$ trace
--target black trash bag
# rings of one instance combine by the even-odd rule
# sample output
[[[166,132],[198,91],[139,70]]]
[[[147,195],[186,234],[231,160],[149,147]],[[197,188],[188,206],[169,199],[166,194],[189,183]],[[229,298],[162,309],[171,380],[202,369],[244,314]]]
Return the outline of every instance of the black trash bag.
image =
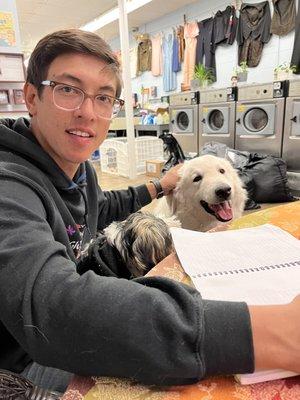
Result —
[[[254,201],[255,193],[255,183],[253,178],[249,172],[241,168],[242,169],[237,169],[237,172],[243,184],[243,186],[247,191],[247,198],[244,210],[260,209],[262,207]]]
[[[228,147],[228,146],[223,143],[221,143],[212,141],[210,142],[206,142],[200,150],[199,155],[204,155],[208,154],[223,158],[225,158],[227,152],[229,148]]]
[[[158,137],[163,140],[164,146],[164,152],[166,152],[169,156],[162,170],[163,174],[171,168],[171,167],[183,162],[187,159],[181,147],[176,139],[172,134],[168,132],[164,132]]]
[[[254,201],[255,195],[255,182],[250,172],[245,169],[245,166],[248,165],[250,158],[250,153],[246,151],[242,151],[236,150],[229,148],[228,147],[226,151],[225,158],[230,161],[234,168],[236,169],[239,176],[243,183],[244,188],[247,190],[247,200],[244,208],[245,210],[258,209],[262,207],[257,204],[255,200]]]
[[[279,157],[265,154],[254,153],[250,153],[250,158],[249,163],[243,169],[252,176],[255,184],[255,193],[253,198],[256,202],[263,203],[267,203],[288,202],[296,200],[291,193],[287,183],[287,169],[285,161]]]
[[[227,148],[225,156],[226,159],[230,161],[234,168],[241,170],[249,163],[250,159],[250,153],[247,151],[241,151],[229,148]]]

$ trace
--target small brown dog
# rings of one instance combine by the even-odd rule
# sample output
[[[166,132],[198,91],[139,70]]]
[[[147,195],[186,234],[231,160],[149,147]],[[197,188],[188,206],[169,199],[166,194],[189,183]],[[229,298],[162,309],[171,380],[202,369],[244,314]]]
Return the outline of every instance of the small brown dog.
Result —
[[[137,212],[132,214],[124,221],[118,222],[114,222],[107,227],[104,232],[109,244],[117,249],[131,273],[134,277],[143,276],[152,268],[171,253],[174,249],[169,226],[180,226],[179,222],[174,218],[170,218],[165,220],[146,212]]]

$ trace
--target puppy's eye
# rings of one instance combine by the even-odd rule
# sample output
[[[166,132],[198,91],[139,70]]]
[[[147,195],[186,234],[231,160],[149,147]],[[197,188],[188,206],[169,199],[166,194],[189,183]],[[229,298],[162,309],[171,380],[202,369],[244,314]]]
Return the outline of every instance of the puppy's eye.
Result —
[[[226,171],[222,168],[218,171],[222,174],[226,173],[224,172]]]
[[[201,180],[202,180],[202,176],[200,175],[196,176],[193,180],[193,182],[197,182]]]

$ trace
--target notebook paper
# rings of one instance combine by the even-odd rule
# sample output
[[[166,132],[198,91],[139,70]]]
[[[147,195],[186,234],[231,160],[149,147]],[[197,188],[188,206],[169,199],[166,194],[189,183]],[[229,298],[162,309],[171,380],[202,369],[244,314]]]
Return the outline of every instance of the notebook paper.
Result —
[[[275,226],[268,224],[256,227],[237,230],[206,233],[191,231],[179,228],[171,228],[172,237],[178,257],[185,271],[191,278],[196,288],[201,294],[204,299],[231,301],[244,301],[252,305],[284,304],[289,302],[300,293],[300,241],[288,233]],[[297,375],[293,372],[280,370],[270,370],[266,371],[257,371],[252,374],[244,374],[235,376],[243,384],[250,384]]]
[[[210,233],[203,233],[177,228],[171,228],[172,236],[177,254],[185,271],[191,278],[196,288],[200,291],[203,298],[216,300],[245,301],[250,305],[273,304],[281,304],[290,302],[294,297],[300,293],[300,242],[290,234],[272,225],[267,224],[258,227]]]

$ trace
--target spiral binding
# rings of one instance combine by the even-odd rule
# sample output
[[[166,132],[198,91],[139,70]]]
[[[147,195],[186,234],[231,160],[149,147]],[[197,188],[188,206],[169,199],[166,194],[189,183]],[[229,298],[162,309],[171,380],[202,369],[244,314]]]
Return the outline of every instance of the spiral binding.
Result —
[[[259,272],[267,270],[272,270],[286,268],[300,266],[300,260],[299,260],[291,262],[279,264],[263,266],[256,267],[242,268],[229,270],[221,271],[214,271],[201,273],[194,275],[192,275],[192,278],[203,278],[219,276],[228,276],[242,273],[246,273]]]

